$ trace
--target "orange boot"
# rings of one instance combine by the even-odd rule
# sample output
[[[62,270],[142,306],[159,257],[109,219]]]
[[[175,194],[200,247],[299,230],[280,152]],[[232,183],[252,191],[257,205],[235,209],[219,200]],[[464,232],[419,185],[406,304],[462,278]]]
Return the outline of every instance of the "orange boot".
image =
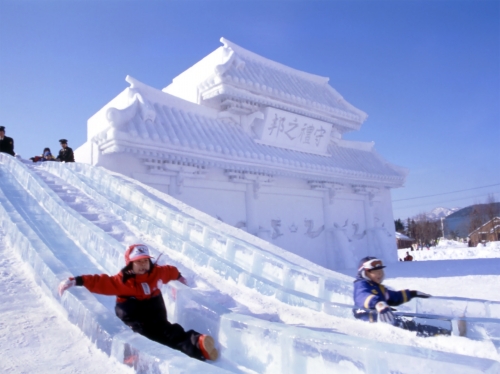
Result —
[[[201,351],[205,359],[215,361],[218,357],[219,354],[215,346],[215,342],[213,338],[209,335],[200,335],[198,339],[198,344]]]

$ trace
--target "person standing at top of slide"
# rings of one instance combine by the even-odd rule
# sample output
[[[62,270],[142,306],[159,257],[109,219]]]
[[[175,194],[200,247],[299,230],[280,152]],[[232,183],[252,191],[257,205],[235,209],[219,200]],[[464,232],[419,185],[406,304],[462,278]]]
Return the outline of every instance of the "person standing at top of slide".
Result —
[[[11,156],[15,156],[14,147],[14,140],[10,137],[5,136],[5,128],[4,126],[0,126],[0,152],[10,154]]]
[[[59,141],[61,145],[62,149],[60,150],[58,155],[56,159],[56,161],[65,162],[75,162],[74,155],[72,148],[68,147],[67,145],[68,141],[65,139],[60,139]]]

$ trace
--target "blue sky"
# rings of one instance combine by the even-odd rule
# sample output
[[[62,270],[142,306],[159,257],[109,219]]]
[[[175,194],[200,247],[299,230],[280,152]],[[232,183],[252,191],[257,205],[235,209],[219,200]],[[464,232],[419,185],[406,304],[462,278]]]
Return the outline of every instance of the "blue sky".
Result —
[[[15,151],[26,158],[39,154],[46,145],[55,152],[59,149],[58,138],[67,138],[74,150],[86,141],[86,120],[129,85],[124,80],[126,74],[159,89],[169,84],[174,77],[220,46],[219,40],[222,36],[256,53],[294,68],[330,78],[330,84],[349,102],[370,115],[359,132],[346,135],[347,140],[375,141],[375,150],[390,162],[410,169],[405,187],[393,191],[394,217],[404,219],[439,206],[462,207],[475,203],[484,203],[490,193],[500,202],[500,2],[483,0],[385,1],[370,0],[322,1],[153,1],[149,0],[47,1],[0,0],[0,123],[15,140]]]

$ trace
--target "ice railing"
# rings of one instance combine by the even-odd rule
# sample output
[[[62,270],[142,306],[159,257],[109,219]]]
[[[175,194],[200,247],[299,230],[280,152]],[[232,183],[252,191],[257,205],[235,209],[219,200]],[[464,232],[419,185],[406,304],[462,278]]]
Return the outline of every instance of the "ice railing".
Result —
[[[11,172],[18,184],[23,181],[31,188],[23,197],[24,209],[30,209],[35,222],[39,222],[40,227],[34,230],[18,212],[4,192],[7,177],[3,176],[0,185],[0,223],[7,242],[34,271],[36,281],[44,293],[60,302],[63,311],[71,322],[77,325],[88,338],[99,348],[109,355],[115,357],[119,362],[123,362],[125,350],[138,356],[134,366],[137,371],[143,373],[170,373],[185,370],[196,372],[221,373],[226,371],[189,358],[181,353],[155,343],[137,334],[132,333],[120,320],[93,295],[82,288],[74,288],[65,293],[62,299],[57,296],[57,287],[60,281],[72,274],[60,259],[60,254],[63,249],[59,249],[59,256],[55,255],[52,247],[57,245],[56,235],[39,237],[48,222],[52,222],[53,216],[42,208],[30,193],[44,186],[37,183],[37,176],[27,176],[28,170],[12,158],[0,155],[0,162],[4,167],[0,168],[1,173]],[[59,226],[60,235],[65,235]],[[12,186],[8,190],[12,196]],[[49,196],[51,191],[47,189]]]
[[[222,306],[218,305],[208,308],[200,296],[190,289],[175,283],[170,283],[162,287],[165,301],[173,319],[187,328],[196,329],[207,325],[210,330],[218,331],[217,339],[224,348],[224,356],[234,358],[240,365],[259,373],[288,373],[292,374],[315,373],[401,373],[443,372],[447,370],[458,373],[494,373],[500,370],[500,364],[494,360],[482,359],[428,349],[381,342],[337,333],[333,331],[321,331],[275,323],[236,313],[230,313]]]
[[[233,251],[220,251],[224,257],[214,256],[203,244],[203,234],[207,232],[206,226],[198,231],[199,235],[193,235],[193,222],[186,219],[176,226],[175,222],[179,222],[179,217],[175,216],[174,227],[178,230],[173,230],[156,222],[152,222],[151,217],[142,213],[152,204],[144,200],[144,195],[132,195],[135,199],[122,199],[118,201],[108,190],[120,189],[116,185],[110,184],[107,191],[102,191],[100,183],[95,184],[91,182],[103,180],[103,175],[96,175],[92,178],[73,171],[73,164],[70,168],[57,164],[49,164],[48,169],[68,183],[79,188],[95,199],[108,204],[111,210],[125,221],[132,223],[142,231],[154,237],[163,244],[191,259],[197,266],[209,268],[227,279],[231,278],[234,282],[254,289],[264,295],[272,296],[281,301],[290,305],[300,306],[346,318],[352,318],[352,304],[331,302],[287,288],[245,270],[243,266],[239,267],[232,263],[237,257]],[[440,298],[436,297],[428,300],[415,299],[399,308],[402,312],[411,312],[420,314],[420,319],[430,322],[437,316],[446,316],[455,327],[458,319],[463,319],[467,321],[467,337],[478,340],[490,339],[494,341],[496,345],[500,345],[500,322],[497,318],[499,303],[468,299]],[[248,256],[247,260],[252,260],[253,256]],[[190,240],[193,236],[199,240]],[[427,318],[421,314],[429,314]],[[133,190],[134,185],[128,187]]]
[[[214,228],[207,224],[184,213],[168,207],[144,194],[138,186],[117,178],[102,169],[82,164],[63,165],[54,163],[44,163],[44,168],[67,182],[78,186],[97,199],[100,195],[111,202],[115,213],[127,220],[141,225],[141,229],[150,234],[168,236],[162,241],[173,249],[179,251],[189,251],[190,255],[203,257],[209,266],[224,269],[224,276],[230,277],[236,273],[235,280],[242,284],[246,284],[253,288],[262,289],[271,287],[273,294],[286,299],[285,293],[292,295],[294,300],[302,296],[307,304],[314,300],[316,310],[321,310],[324,302],[329,302],[349,304],[352,297],[352,283],[349,277],[339,274],[339,279],[319,275],[248,243]]]
[[[26,191],[29,191],[32,196],[37,200],[40,206],[44,207],[65,230],[69,234],[79,234],[77,235],[72,235],[78,244],[85,248],[90,254],[101,261],[109,271],[117,272],[120,268],[118,259],[122,259],[123,248],[117,241],[110,237],[102,235],[103,231],[94,225],[90,224],[86,219],[72,209],[69,209],[66,203],[60,199],[58,195],[46,186],[45,182],[37,175],[30,172],[28,168],[14,158],[8,158],[2,154],[0,160],[6,169],[10,172]]]
[[[217,335],[223,345],[230,344],[230,352],[225,352],[224,356],[239,356],[240,364],[249,365],[260,372],[266,363],[255,359],[251,349],[269,346],[269,334],[282,337],[275,341],[273,360],[274,366],[270,366],[270,372],[277,368],[282,368],[282,372],[301,373],[304,368],[322,366],[327,370],[334,368],[352,369],[343,371],[359,372],[359,367],[368,373],[387,372],[386,368],[394,367],[393,361],[396,356],[405,356],[404,363],[413,360],[418,368],[424,367],[442,370],[444,361],[448,366],[451,362],[460,372],[484,372],[498,363],[487,360],[473,358],[462,364],[463,358],[458,355],[437,353],[434,351],[400,347],[332,333],[319,333],[305,329],[291,328],[285,325],[261,321],[252,317],[235,314],[224,314],[219,306],[209,305],[195,292],[178,284],[176,292],[164,292],[169,295],[168,300],[175,295],[174,314],[183,318],[180,322],[190,329],[192,324],[218,331]],[[199,370],[197,361],[187,359],[177,352],[173,352],[177,363],[165,361],[165,357],[171,358],[172,351],[156,353],[163,348],[137,335],[127,332],[113,337],[111,342],[105,327],[94,321],[98,318],[105,322],[109,320],[117,321],[116,317],[109,315],[98,302],[92,303],[93,296],[81,289],[70,291],[63,299],[63,303],[70,313],[70,317],[96,342],[100,334],[105,334],[98,345],[121,360],[126,344],[140,356],[138,363],[141,372],[163,372],[158,365],[187,369]],[[51,273],[40,263],[33,266],[38,277],[45,279]],[[53,278],[47,288],[49,294],[54,295],[56,284],[65,274]],[[37,256],[36,250],[27,255],[28,260]],[[17,224],[13,229],[18,229],[20,219],[16,217]],[[291,360],[281,359],[285,353]],[[259,357],[270,358],[266,352]],[[12,226],[5,231],[12,233]],[[353,346],[362,348],[353,351]],[[399,372],[413,372],[406,369]],[[56,261],[48,259],[52,265]],[[15,247],[22,248],[16,242]],[[247,339],[249,332],[252,339]],[[72,300],[75,294],[79,296]],[[200,313],[205,317],[200,319]],[[378,352],[366,353],[373,350]],[[163,361],[156,358],[161,356]],[[216,368],[209,367],[215,372]],[[36,184],[30,187],[37,188]],[[7,217],[8,213],[1,216]],[[118,327],[124,327],[119,323]]]
[[[296,305],[306,306],[340,316],[351,317],[352,299],[352,280],[345,281],[346,275],[339,279],[331,278],[309,271],[219,230],[212,228],[210,224],[168,207],[166,202],[151,198],[140,190],[140,186],[114,176],[103,169],[81,164],[63,165],[45,162],[44,168],[70,183],[75,184],[97,199],[109,199],[112,203],[114,211],[128,221],[138,224],[145,232],[158,235],[164,244],[189,256],[201,266],[209,267],[218,273],[239,283],[254,288],[267,295],[274,295],[282,301]],[[480,300],[439,297],[428,299],[415,299],[399,308],[404,311],[411,311],[415,313],[438,314],[452,317],[487,318],[500,319],[500,303]]]

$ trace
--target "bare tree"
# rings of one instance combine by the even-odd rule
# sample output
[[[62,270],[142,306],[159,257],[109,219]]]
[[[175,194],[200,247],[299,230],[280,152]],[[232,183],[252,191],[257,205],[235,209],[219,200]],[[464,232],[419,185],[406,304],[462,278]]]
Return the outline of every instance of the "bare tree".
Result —
[[[488,222],[499,215],[499,210],[498,205],[495,199],[494,194],[488,194],[486,201],[485,212],[487,219]],[[497,232],[498,230],[496,225],[493,225],[494,235],[495,238],[498,238],[498,234]]]
[[[426,245],[432,243],[441,236],[442,231],[441,229],[441,225],[439,220],[431,220],[425,213],[421,213],[413,218],[411,222],[411,229],[413,237],[421,244]]]
[[[480,227],[483,223],[483,210],[480,204],[476,204],[472,206],[472,209],[470,213],[469,226],[469,233],[473,232],[475,230]]]

